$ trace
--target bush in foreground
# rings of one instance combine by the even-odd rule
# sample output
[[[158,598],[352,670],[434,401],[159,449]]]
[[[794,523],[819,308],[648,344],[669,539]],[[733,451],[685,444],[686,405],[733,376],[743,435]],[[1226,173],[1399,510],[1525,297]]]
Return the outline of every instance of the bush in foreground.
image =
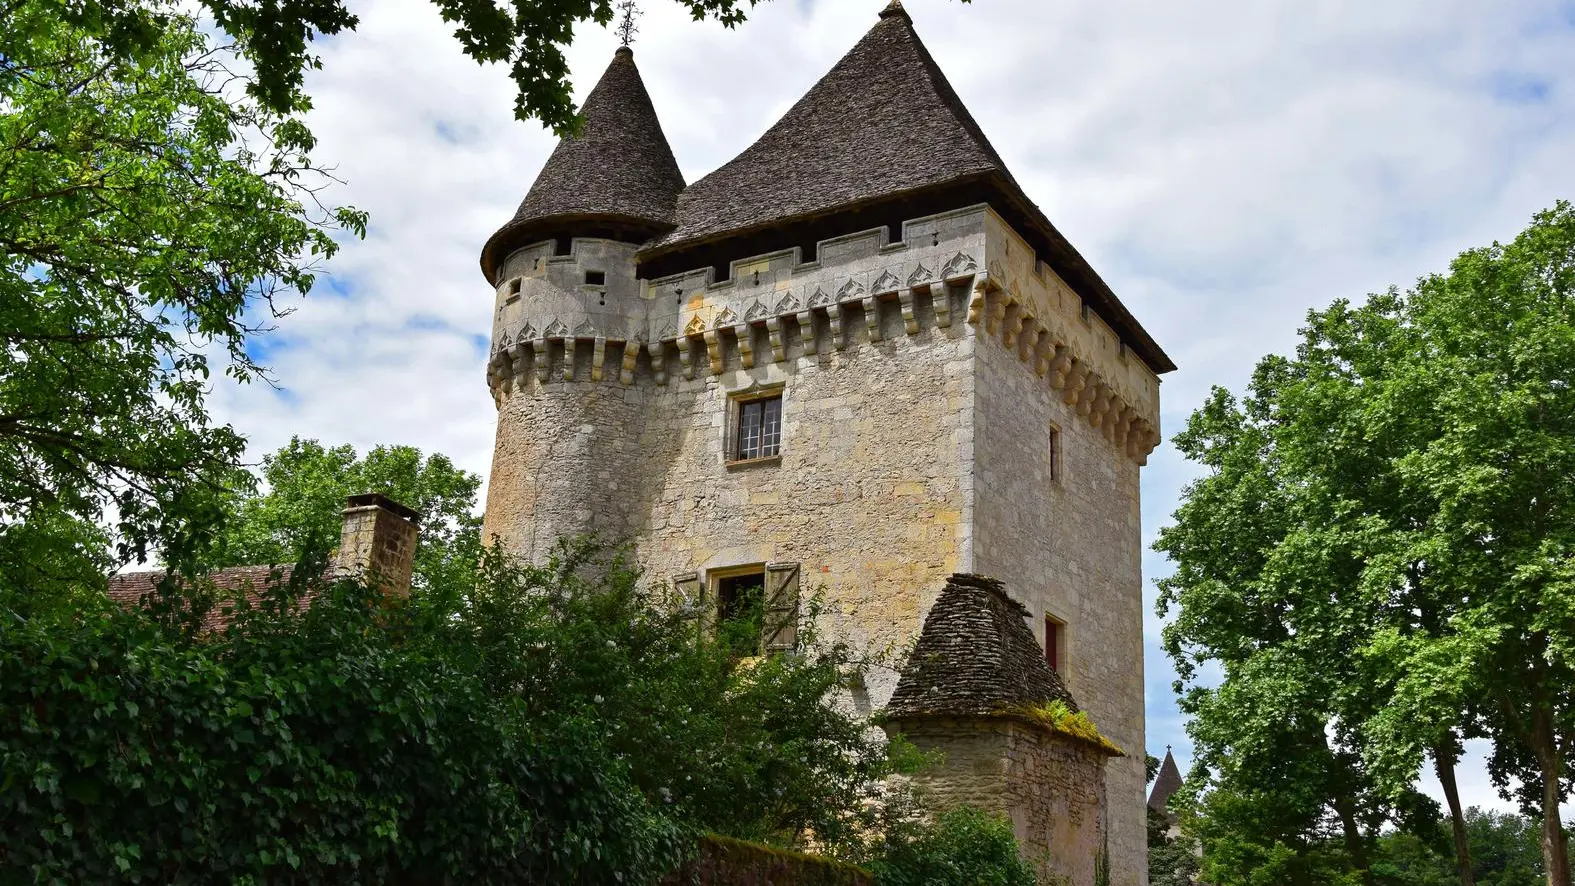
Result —
[[[875,874],[877,886],[1037,886],[1035,869],[1021,856],[1008,819],[964,807],[941,815],[932,823],[919,826],[889,843],[884,856],[868,865]]]

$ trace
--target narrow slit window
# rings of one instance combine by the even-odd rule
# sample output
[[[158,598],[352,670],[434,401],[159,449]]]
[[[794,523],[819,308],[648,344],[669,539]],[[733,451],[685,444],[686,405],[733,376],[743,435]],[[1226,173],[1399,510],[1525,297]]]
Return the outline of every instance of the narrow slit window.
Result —
[[[1062,625],[1052,617],[1046,615],[1045,622],[1045,652],[1046,660],[1051,669],[1059,673],[1062,665],[1061,643]]]
[[[779,455],[781,434],[781,396],[743,401],[738,406],[737,446],[734,459],[741,461],[773,457]]]
[[[1055,482],[1060,482],[1062,478],[1062,450],[1063,446],[1061,430],[1056,425],[1050,425],[1047,443],[1048,448],[1049,468],[1050,479]]]

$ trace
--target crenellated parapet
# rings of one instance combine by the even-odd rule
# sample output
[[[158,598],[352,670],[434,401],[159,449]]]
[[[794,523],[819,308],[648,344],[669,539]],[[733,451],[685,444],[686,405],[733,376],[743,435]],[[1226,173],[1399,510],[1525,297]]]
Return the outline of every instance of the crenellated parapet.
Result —
[[[978,206],[905,222],[902,241],[890,242],[884,227],[819,242],[815,261],[806,262],[797,248],[734,261],[727,280],[717,281],[711,268],[645,281],[632,281],[632,248],[624,244],[575,240],[569,256],[551,256],[552,243],[516,251],[506,262],[487,378],[498,403],[534,382],[573,381],[634,385],[638,378],[659,386],[721,373],[732,364],[744,369],[792,360],[816,360],[862,341],[879,342],[888,335],[917,335],[929,328],[948,329],[961,320],[1013,353],[1094,428],[1141,465],[1159,441],[1156,378],[1105,331],[1097,330],[1069,288],[1037,263],[1031,281],[1013,274],[1011,230],[988,206]],[[604,275],[601,287],[583,283],[585,272],[598,261]]]

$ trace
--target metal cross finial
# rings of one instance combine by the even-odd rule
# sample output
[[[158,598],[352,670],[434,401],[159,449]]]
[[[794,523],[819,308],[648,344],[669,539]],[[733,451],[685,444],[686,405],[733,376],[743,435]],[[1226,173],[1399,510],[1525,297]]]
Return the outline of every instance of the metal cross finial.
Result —
[[[622,46],[631,46],[638,31],[636,20],[641,11],[636,0],[620,0],[618,6],[623,16],[617,28]]]

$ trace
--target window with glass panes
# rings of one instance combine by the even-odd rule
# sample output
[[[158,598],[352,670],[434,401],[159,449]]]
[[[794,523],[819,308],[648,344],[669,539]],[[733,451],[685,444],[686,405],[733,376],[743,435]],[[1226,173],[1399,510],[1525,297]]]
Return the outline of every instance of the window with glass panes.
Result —
[[[772,457],[779,455],[781,439],[781,396],[742,401],[738,405],[738,418],[734,458],[740,461]]]

